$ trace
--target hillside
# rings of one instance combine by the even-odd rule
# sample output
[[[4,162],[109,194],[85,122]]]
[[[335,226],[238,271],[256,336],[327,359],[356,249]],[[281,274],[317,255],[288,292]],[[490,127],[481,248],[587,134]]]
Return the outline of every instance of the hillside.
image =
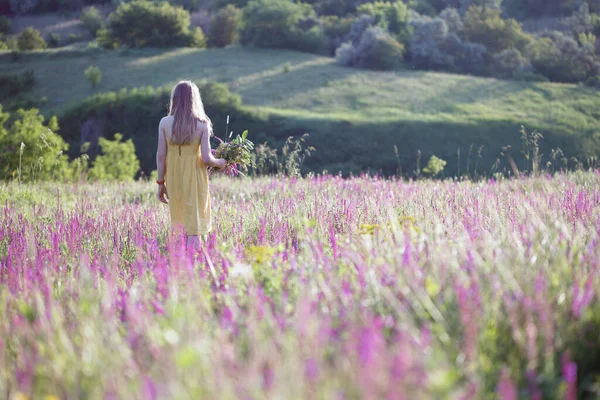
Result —
[[[449,74],[407,70],[385,73],[345,68],[336,65],[333,59],[295,52],[252,49],[231,48],[208,50],[183,49],[165,50],[127,50],[110,52],[94,49],[83,51],[59,51],[25,55],[20,62],[1,62],[0,72],[34,70],[38,83],[32,95],[49,99],[42,109],[46,114],[60,114],[69,103],[73,104],[95,93],[150,85],[156,87],[175,84],[179,79],[208,80],[228,83],[233,92],[240,94],[247,107],[265,112],[279,121],[278,125],[297,133],[304,131],[313,133],[313,144],[324,146],[339,146],[343,141],[347,150],[342,154],[316,154],[311,163],[330,170],[358,171],[365,163],[389,171],[394,169],[393,145],[412,154],[418,149],[444,157],[448,160],[450,169],[457,168],[455,157],[459,146],[465,155],[470,144],[485,146],[487,167],[494,161],[503,145],[509,144],[518,145],[520,125],[546,133],[546,145],[586,156],[598,155],[600,147],[600,98],[597,90],[576,85],[506,81]],[[98,88],[94,92],[82,73],[90,65],[98,65],[104,76]],[[359,161],[360,152],[366,146],[366,150],[385,151],[378,163],[370,164],[368,160]],[[349,135],[362,137],[358,142],[349,140]]]

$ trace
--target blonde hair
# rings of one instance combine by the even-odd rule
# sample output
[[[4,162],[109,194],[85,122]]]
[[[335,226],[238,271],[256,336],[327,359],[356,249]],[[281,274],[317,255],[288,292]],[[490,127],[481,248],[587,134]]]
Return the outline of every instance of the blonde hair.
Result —
[[[169,111],[169,116],[174,116],[171,141],[175,144],[187,144],[191,143],[196,139],[197,123],[199,121],[207,124],[209,135],[212,135],[212,124],[205,112],[203,104],[198,87],[192,81],[181,81],[172,89]]]

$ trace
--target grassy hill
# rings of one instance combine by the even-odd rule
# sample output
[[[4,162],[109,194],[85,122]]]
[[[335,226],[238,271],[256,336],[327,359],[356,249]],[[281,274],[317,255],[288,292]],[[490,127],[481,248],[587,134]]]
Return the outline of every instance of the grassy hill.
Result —
[[[550,147],[561,147],[569,153],[590,156],[600,155],[600,96],[597,90],[576,85],[520,82],[420,71],[375,72],[339,67],[333,59],[296,52],[233,48],[208,50],[187,49],[106,51],[95,49],[84,51],[57,51],[25,55],[20,62],[3,61],[0,65],[0,72],[34,69],[38,83],[32,95],[49,99],[42,108],[45,113],[60,115],[67,105],[78,102],[95,93],[149,85],[156,87],[175,84],[179,79],[208,80],[228,83],[232,91],[240,94],[247,108],[268,114],[277,128],[292,133],[309,132],[318,150],[308,166],[356,173],[367,165],[392,173],[396,167],[393,145],[399,146],[405,168],[413,161],[417,149],[448,159],[450,170],[458,170],[457,149],[465,155],[471,145],[484,145],[484,166],[492,164],[504,144],[519,145],[520,125],[545,133],[546,155]],[[90,65],[98,65],[103,73],[102,82],[94,92],[82,73]]]

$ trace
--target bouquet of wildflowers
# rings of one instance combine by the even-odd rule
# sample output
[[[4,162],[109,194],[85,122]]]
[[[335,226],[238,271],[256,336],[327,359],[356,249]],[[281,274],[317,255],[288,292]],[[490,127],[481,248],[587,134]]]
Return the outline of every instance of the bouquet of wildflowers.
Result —
[[[225,142],[217,137],[216,138],[220,143],[217,148],[213,150],[213,153],[216,158],[222,158],[226,160],[226,166],[222,170],[222,172],[230,176],[245,175],[240,171],[242,170],[246,172],[252,161],[252,155],[251,153],[254,148],[254,143],[247,139],[248,132],[246,129],[241,136],[237,135],[234,139],[229,142]],[[228,138],[230,139],[233,131]]]

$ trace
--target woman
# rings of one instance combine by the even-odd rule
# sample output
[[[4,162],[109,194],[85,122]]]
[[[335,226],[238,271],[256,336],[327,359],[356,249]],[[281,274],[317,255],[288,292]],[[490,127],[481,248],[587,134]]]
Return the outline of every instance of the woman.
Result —
[[[180,226],[184,228],[187,236],[187,247],[197,248],[199,244],[199,236],[208,233],[211,229],[211,207],[207,166],[224,168],[226,163],[225,159],[215,159],[212,153],[209,140],[212,133],[212,124],[205,112],[198,87],[193,82],[183,81],[174,86],[171,96],[169,115],[161,119],[159,126],[158,148],[157,152],[158,190],[157,196],[160,201],[169,205],[172,230]]]

